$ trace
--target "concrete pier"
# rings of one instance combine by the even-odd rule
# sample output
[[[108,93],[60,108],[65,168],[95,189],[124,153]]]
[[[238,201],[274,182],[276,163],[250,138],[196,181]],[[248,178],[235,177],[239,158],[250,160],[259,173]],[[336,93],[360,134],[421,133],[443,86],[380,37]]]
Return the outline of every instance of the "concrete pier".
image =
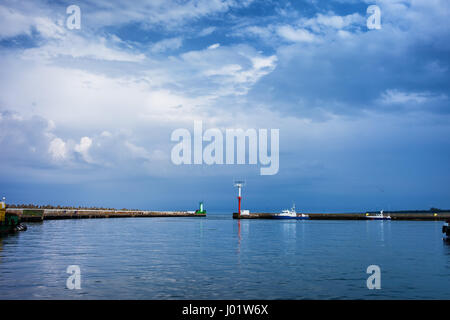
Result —
[[[186,211],[138,211],[106,210],[79,210],[75,209],[71,210],[65,209],[25,209],[7,208],[7,212],[14,213],[18,215],[21,221],[26,222],[37,222],[45,220],[72,219],[109,218],[145,217],[205,217],[207,214],[198,214]]]
[[[390,216],[392,220],[445,220],[450,219],[450,212],[436,212],[436,213],[428,211],[418,212],[406,212],[396,213],[384,212],[384,216]],[[365,211],[364,213],[306,213],[309,217],[310,220],[367,220]],[[239,218],[238,213],[233,213],[233,219],[273,219],[274,213],[251,213],[248,215],[241,215]]]

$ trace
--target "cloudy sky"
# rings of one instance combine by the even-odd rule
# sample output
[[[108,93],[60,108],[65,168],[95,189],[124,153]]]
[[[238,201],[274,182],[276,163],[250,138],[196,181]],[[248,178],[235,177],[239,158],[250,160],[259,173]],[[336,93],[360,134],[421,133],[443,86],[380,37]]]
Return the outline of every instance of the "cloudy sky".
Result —
[[[210,211],[231,212],[236,206],[236,191],[232,185],[233,179],[246,179],[243,207],[254,211],[275,211],[288,207],[295,201],[297,208],[308,212],[446,208],[450,208],[450,70],[450,2],[443,0],[321,1],[249,0],[45,1],[22,1],[2,0],[0,4],[0,190],[11,203],[82,205],[147,209],[194,209],[202,199]],[[204,128],[280,129],[279,173],[262,177],[259,165],[174,165],[171,160],[171,133],[180,127],[193,131],[194,120],[203,121]],[[367,7],[377,4],[381,11],[381,29],[367,29]],[[76,4],[81,10],[81,29],[68,29],[66,8]]]

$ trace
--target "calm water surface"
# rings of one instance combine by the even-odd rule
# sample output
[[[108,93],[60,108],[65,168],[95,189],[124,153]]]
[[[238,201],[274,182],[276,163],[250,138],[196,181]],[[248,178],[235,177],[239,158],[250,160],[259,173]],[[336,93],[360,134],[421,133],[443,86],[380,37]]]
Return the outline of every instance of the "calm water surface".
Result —
[[[28,223],[28,231],[11,236],[0,238],[0,299],[450,299],[450,246],[442,241],[441,222],[395,221],[318,221],[233,220],[229,215],[210,215],[206,218],[135,218],[49,221],[34,224]],[[81,290],[66,289],[67,269],[68,265],[79,265],[81,270]],[[378,265],[381,269],[381,290],[368,290],[366,286],[368,265]]]

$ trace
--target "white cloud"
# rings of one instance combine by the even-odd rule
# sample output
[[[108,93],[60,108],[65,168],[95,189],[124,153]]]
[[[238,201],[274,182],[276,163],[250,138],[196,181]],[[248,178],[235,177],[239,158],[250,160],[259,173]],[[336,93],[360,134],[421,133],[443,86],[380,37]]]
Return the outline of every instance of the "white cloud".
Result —
[[[249,59],[252,65],[248,69],[238,64],[233,64],[225,65],[219,68],[210,69],[204,70],[204,75],[211,77],[220,77],[216,79],[211,80],[221,84],[224,89],[229,84],[228,92],[240,95],[247,93],[251,86],[264,76],[275,70],[277,60],[276,56],[270,56],[268,57],[250,57]]]
[[[194,0],[188,1],[166,0],[156,0],[150,1],[142,0],[138,0],[131,2],[125,2],[117,3],[104,0],[95,2],[95,9],[87,6],[86,10],[84,10],[87,23],[101,27],[107,25],[115,25],[128,23],[132,21],[137,21],[142,22],[144,26],[157,24],[167,28],[172,28],[177,27],[189,21],[225,12],[232,8],[244,7],[249,5],[253,0],[242,1],[228,0]],[[210,29],[205,32],[212,32]]]
[[[47,38],[60,38],[64,33],[64,29],[58,24],[42,14],[38,9],[35,9],[30,12],[21,11],[17,9],[0,5],[0,38],[8,38],[18,36],[24,34],[30,36],[33,29],[40,33],[43,36]]]
[[[47,17],[37,17],[34,19],[34,23],[37,30],[44,38],[50,38],[59,39],[63,38],[66,32],[66,30],[61,26],[56,23]]]
[[[337,34],[339,37],[346,38],[350,37],[355,31],[365,25],[365,18],[357,13],[341,16],[330,12],[326,14],[317,13],[313,18],[298,18],[296,14],[294,19],[288,24],[284,24],[273,22],[263,26],[259,25],[241,26],[236,27],[233,33],[236,36],[242,37],[255,36],[260,38],[269,44],[273,46],[279,47],[279,38],[289,42],[304,43],[309,43],[318,42],[327,37],[333,37]]]
[[[220,44],[218,43],[216,43],[211,45],[207,48],[210,49],[216,49],[220,47]]]
[[[110,131],[114,128],[132,126],[135,121],[151,122],[155,121],[164,122],[181,120],[198,116],[203,111],[198,106],[207,105],[209,98],[201,96],[196,96],[163,87],[178,82],[177,70],[164,70],[164,76],[168,82],[149,84],[154,81],[150,74],[129,74],[110,76],[94,72],[47,64],[33,60],[18,60],[10,57],[3,60],[4,64],[4,73],[0,74],[2,85],[0,96],[4,106],[19,113],[38,114],[53,121],[60,128],[96,128],[100,127],[104,130]],[[95,68],[95,63],[85,65]],[[178,79],[187,83],[189,79]],[[23,92],[19,97],[15,92]],[[174,108],[181,105],[183,108]]]
[[[189,79],[198,79],[202,85],[206,85],[207,92],[216,96],[237,95],[241,95],[246,94],[255,83],[275,69],[277,58],[275,55],[269,56],[265,56],[261,53],[248,46],[241,45],[232,47],[220,47],[214,50],[191,51],[181,55],[181,59],[197,70],[196,74],[189,73]]]
[[[384,104],[423,104],[432,101],[441,100],[445,100],[448,98],[444,95],[439,95],[433,94],[429,92],[408,92],[402,91],[395,89],[389,89],[382,93],[379,101]]]
[[[339,29],[343,29],[352,25],[358,25],[362,26],[365,21],[364,17],[357,13],[347,15],[343,16],[336,15],[331,12],[325,15],[320,13],[313,18],[308,19],[304,20],[302,19],[300,23],[301,25],[309,27],[313,30],[317,32],[327,28]]]
[[[254,26],[250,26],[246,28],[244,33],[247,34],[249,33],[260,37],[263,38],[271,38],[273,34],[273,30],[270,29],[272,29],[271,26],[266,27]]]
[[[60,39],[50,41],[39,47],[24,50],[23,57],[27,59],[42,60],[47,60],[51,59],[69,57],[77,59],[80,58],[88,58],[98,60],[132,62],[139,62],[145,60],[145,55],[142,53],[135,53],[127,51],[123,49],[115,48],[111,45],[114,41],[109,42],[106,38],[102,37],[91,39],[74,34],[68,34],[68,35]]]
[[[126,140],[124,144],[128,150],[126,151],[130,152],[131,156],[135,158],[142,159],[147,161],[151,161],[152,159],[150,152],[148,152],[145,148],[138,146],[137,146],[132,143]]]
[[[158,42],[157,42],[152,46],[151,51],[156,53],[160,53],[164,52],[168,50],[174,50],[178,49],[182,46],[183,42],[182,38],[178,37],[174,38],[171,38],[162,40]]]
[[[307,30],[302,28],[295,29],[291,26],[289,25],[285,25],[277,28],[277,34],[283,38],[290,41],[295,42],[312,42],[316,40],[316,36]]]
[[[75,145],[74,150],[79,153],[80,153],[83,158],[86,162],[92,162],[92,160],[89,154],[89,149],[91,148],[92,144],[92,139],[88,137],[82,137],[79,144]]]
[[[259,70],[262,69],[266,68],[273,69],[277,60],[277,59],[275,55],[267,57],[257,57],[251,58],[251,60],[255,69]]]
[[[0,5],[0,37],[5,38],[9,37],[13,37],[22,34],[30,34],[33,23],[32,19],[12,9]]]
[[[48,151],[55,160],[65,160],[67,157],[67,151],[66,144],[63,140],[59,138],[54,138],[50,143]]]
[[[205,28],[201,31],[199,32],[198,36],[202,37],[207,36],[213,33],[214,33],[214,32],[217,28],[213,26],[212,26]]]
[[[204,74],[207,76],[214,76],[218,75],[223,76],[236,76],[236,74],[242,70],[242,66],[235,64],[229,64],[231,65],[226,65],[218,69],[210,69],[205,71]]]

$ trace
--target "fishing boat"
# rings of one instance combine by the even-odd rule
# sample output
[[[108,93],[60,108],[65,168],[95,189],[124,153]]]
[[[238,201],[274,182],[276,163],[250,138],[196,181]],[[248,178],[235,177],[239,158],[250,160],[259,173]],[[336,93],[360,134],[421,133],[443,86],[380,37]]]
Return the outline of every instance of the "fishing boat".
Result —
[[[309,216],[305,214],[297,214],[296,210],[295,209],[295,203],[292,208],[290,209],[291,210],[287,209],[281,211],[283,212],[275,214],[273,216],[274,219],[295,219],[300,220],[309,219]]]
[[[391,220],[391,217],[387,215],[388,216],[384,215],[384,213],[382,209],[380,212],[381,213],[370,215],[367,212],[366,215],[366,219],[373,220]]]
[[[17,214],[11,213],[7,213],[6,210],[6,205],[5,198],[4,196],[2,200],[0,203],[0,234],[4,234],[13,233],[19,231],[24,231],[28,228],[26,226],[20,223],[20,220]]]

